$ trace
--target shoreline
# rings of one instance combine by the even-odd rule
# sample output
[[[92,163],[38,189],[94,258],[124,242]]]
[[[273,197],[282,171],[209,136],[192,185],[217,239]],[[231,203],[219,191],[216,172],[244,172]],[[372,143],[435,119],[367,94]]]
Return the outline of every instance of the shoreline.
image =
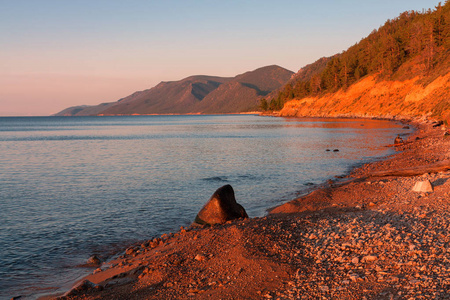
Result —
[[[95,273],[84,278],[94,284],[71,290],[73,295],[63,298],[70,299],[98,299],[107,298],[113,295],[119,299],[145,297],[149,299],[156,299],[166,296],[181,299],[194,297],[199,299],[215,297],[229,299],[238,297],[249,298],[278,297],[282,295],[281,299],[290,299],[290,291],[298,289],[301,283],[312,281],[299,275],[298,263],[289,262],[289,259],[297,259],[304,263],[321,256],[302,253],[284,249],[282,246],[274,247],[272,241],[276,240],[280,243],[295,244],[299,241],[293,241],[294,229],[305,219],[318,219],[331,215],[345,215],[349,213],[374,212],[383,205],[383,201],[376,202],[351,198],[344,199],[342,193],[347,196],[359,191],[358,198],[363,198],[363,191],[357,190],[370,181],[388,180],[382,185],[395,186],[394,179],[369,179],[368,173],[387,167],[394,168],[392,161],[402,156],[411,163],[411,153],[405,154],[405,150],[414,149],[429,133],[433,133],[432,139],[436,140],[443,131],[438,127],[433,129],[432,124],[419,122],[415,133],[410,136],[411,143],[401,146],[403,151],[381,160],[358,167],[349,174],[346,178],[357,178],[347,183],[330,183],[296,199],[276,207],[265,217],[242,220],[208,228],[200,229],[182,228],[176,233],[165,234],[159,238],[128,248],[125,254],[94,271]],[[329,295],[333,289],[330,285],[309,288],[310,296]],[[350,279],[349,284],[361,285],[367,281],[364,276],[357,280]],[[281,232],[284,240],[273,235]],[[450,191],[449,182],[442,184]],[[290,224],[286,229],[278,224]],[[302,229],[307,230],[309,226],[302,224]],[[52,296],[39,298],[49,300]],[[311,271],[318,268],[310,265]],[[419,140],[415,140],[416,136],[422,136]],[[450,175],[447,170],[444,176]],[[279,257],[280,251],[284,254]]]

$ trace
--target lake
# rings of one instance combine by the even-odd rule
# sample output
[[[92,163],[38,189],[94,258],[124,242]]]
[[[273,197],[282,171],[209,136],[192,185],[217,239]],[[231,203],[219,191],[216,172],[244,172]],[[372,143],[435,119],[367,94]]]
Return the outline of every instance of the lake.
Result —
[[[354,167],[394,153],[393,149],[385,146],[392,143],[397,134],[409,134],[402,124],[387,121],[350,119],[292,119],[245,115],[190,115],[184,116],[46,117],[0,117],[0,300],[22,295],[27,299],[33,299],[43,294],[57,292],[69,287],[76,279],[93,270],[79,267],[94,253],[106,259],[130,244],[179,230],[180,226],[189,226],[199,211],[216,189],[230,183],[235,190],[237,202],[244,206],[250,217],[264,216],[267,209],[292,199],[307,189],[318,185],[335,176],[346,174]]]

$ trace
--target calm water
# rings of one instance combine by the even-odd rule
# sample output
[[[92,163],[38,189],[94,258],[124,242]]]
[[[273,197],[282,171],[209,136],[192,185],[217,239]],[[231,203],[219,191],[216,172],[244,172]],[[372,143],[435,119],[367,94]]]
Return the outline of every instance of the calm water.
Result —
[[[41,293],[53,293],[91,270],[76,267],[93,254],[108,256],[130,243],[151,238],[190,224],[198,211],[216,189],[225,184],[231,184],[235,190],[237,201],[245,207],[250,217],[265,215],[265,210],[295,197],[296,193],[313,184],[319,184],[334,176],[343,174],[356,165],[390,154],[393,150],[384,146],[392,143],[397,133],[408,133],[400,125],[385,121],[304,119],[300,120],[267,117],[234,115],[236,116],[143,116],[121,117],[44,117],[0,118],[0,299],[9,299],[13,296],[23,295],[32,299]],[[325,152],[327,148],[340,150],[340,152]]]

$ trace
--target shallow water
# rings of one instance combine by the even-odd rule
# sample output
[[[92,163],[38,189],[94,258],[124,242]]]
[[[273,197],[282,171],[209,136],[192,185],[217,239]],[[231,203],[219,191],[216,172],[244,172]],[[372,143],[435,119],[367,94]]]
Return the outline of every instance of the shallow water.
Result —
[[[13,296],[23,295],[31,299],[42,293],[52,293],[89,271],[75,266],[85,262],[90,255],[96,254],[107,257],[128,244],[177,230],[190,224],[198,211],[216,189],[225,184],[231,184],[235,191],[237,201],[245,207],[250,217],[265,215],[266,209],[290,200],[307,187],[319,184],[334,176],[347,173],[351,167],[394,153],[392,149],[384,146],[392,143],[397,133],[407,134],[400,124],[384,121],[362,120],[289,119],[246,115],[209,116],[132,116],[110,117],[42,117],[0,118],[0,245],[0,299],[9,299]],[[325,151],[339,148],[339,152]]]

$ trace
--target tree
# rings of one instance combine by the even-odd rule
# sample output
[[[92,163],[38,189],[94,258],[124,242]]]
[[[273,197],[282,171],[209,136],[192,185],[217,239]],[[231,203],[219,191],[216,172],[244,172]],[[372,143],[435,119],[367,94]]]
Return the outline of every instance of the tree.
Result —
[[[316,75],[311,78],[310,83],[312,93],[316,94],[320,92],[321,90],[321,86],[322,80],[320,76],[321,75]]]
[[[260,107],[262,111],[267,111],[269,106],[269,105],[266,99],[264,98],[263,97],[260,101]]]
[[[444,33],[445,29],[446,23],[444,12],[444,10],[440,2],[436,7],[436,11],[435,15],[433,19],[433,35],[434,39],[436,42],[436,46],[438,47],[442,46],[445,39]]]

